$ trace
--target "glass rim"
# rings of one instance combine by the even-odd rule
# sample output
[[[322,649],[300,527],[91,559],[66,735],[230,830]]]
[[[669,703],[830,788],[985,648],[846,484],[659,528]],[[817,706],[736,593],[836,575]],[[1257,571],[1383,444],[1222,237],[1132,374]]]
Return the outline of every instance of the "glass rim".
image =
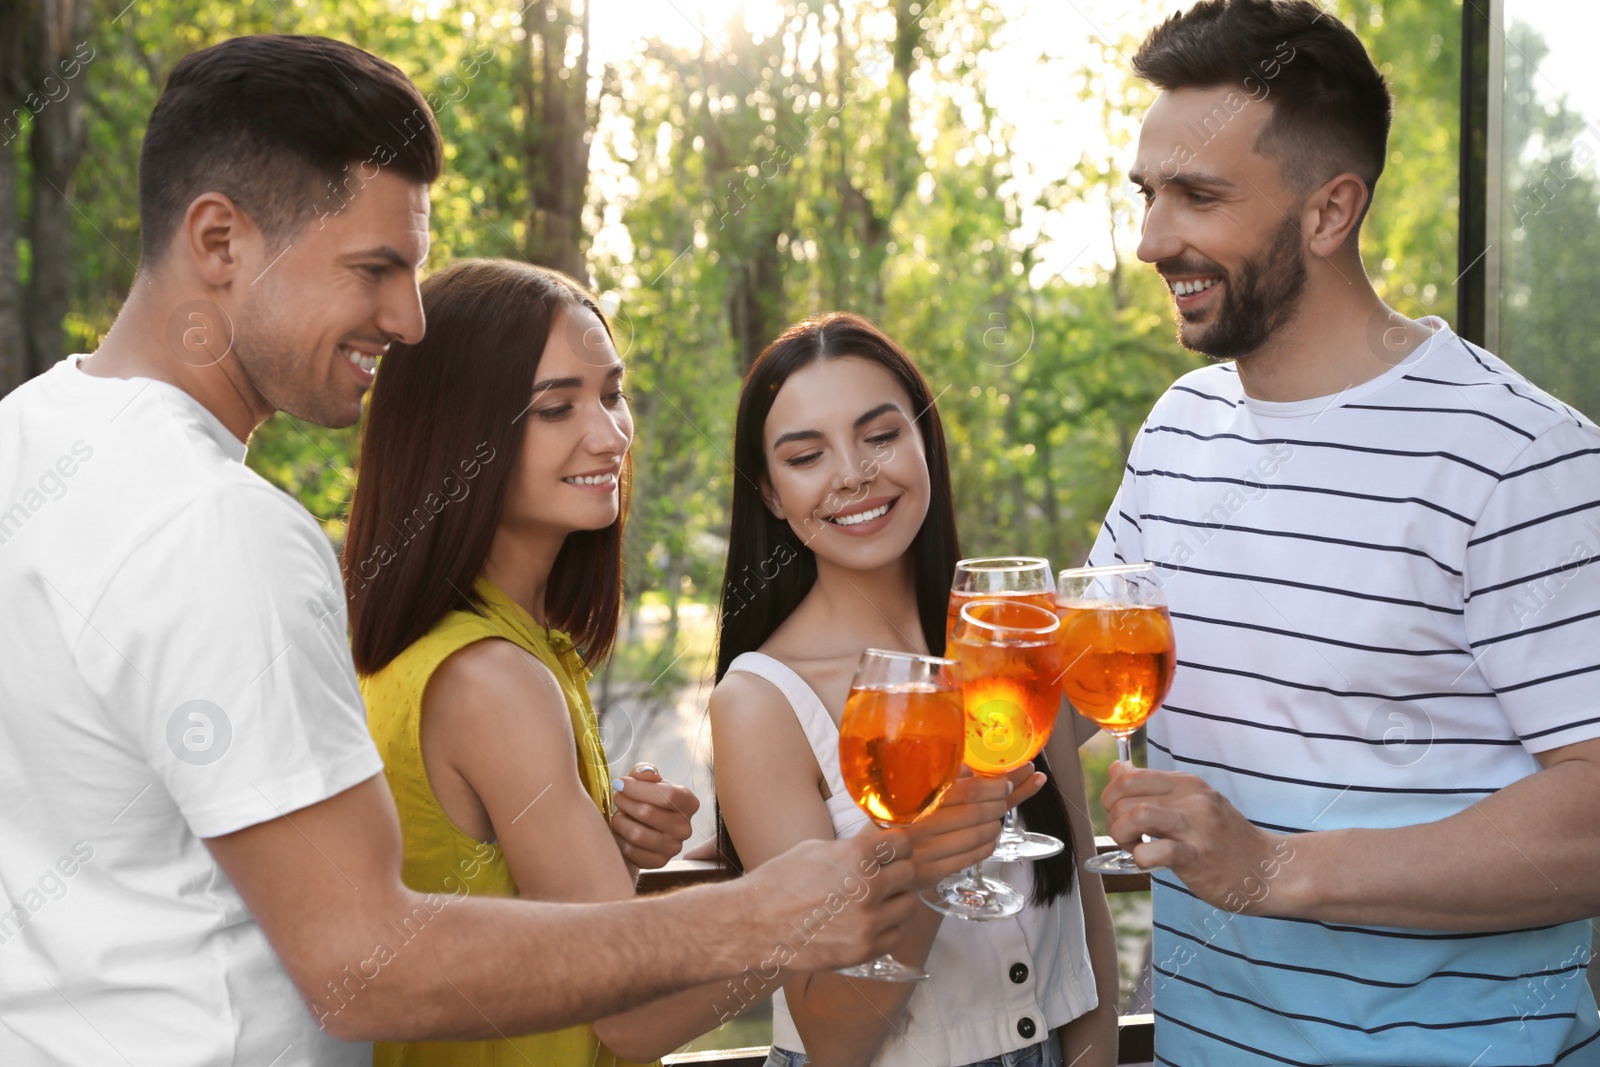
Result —
[[[1155,564],[1147,562],[1128,563],[1094,567],[1083,567],[1060,570],[1057,575],[1058,583],[1069,578],[1075,578],[1083,576],[1110,576],[1128,574],[1155,574],[1158,569]]]
[[[949,658],[918,653],[876,648],[864,649],[860,660],[865,660],[868,656],[887,659],[915,661],[954,667],[959,665],[957,661]]]
[[[990,557],[976,557],[960,560],[956,563],[956,570],[965,569],[969,571],[994,571],[1034,569],[1042,564],[1047,573],[1050,565],[1048,559],[1041,557],[1015,556],[992,556]]]
[[[994,632],[1004,631],[1024,635],[1045,637],[1057,632],[1062,624],[1060,618],[1051,611],[1039,605],[1030,603],[1015,596],[987,596],[973,598],[964,602],[959,610],[958,625],[965,623]],[[1004,623],[990,622],[968,615],[970,608],[988,604],[1002,605],[1007,608],[1038,612],[1051,620],[1048,626],[1034,627]]]

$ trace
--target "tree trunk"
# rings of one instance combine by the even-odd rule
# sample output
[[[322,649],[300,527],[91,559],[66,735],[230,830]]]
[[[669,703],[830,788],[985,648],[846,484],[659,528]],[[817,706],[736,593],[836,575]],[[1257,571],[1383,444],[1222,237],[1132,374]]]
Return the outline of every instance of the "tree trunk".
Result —
[[[34,32],[34,82],[49,102],[35,115],[30,140],[30,156],[33,168],[30,231],[32,264],[27,296],[27,346],[30,375],[41,373],[68,353],[64,323],[70,304],[72,273],[71,243],[75,176],[85,145],[86,130],[82,111],[84,70],[79,47],[89,38],[92,3],[87,0],[41,0]],[[70,64],[77,77],[67,77],[65,64]]]
[[[525,118],[523,154],[529,198],[529,215],[524,253],[528,261],[560,270],[588,285],[582,215],[586,198],[592,128],[587,96],[590,37],[590,4],[585,0],[581,19],[572,15],[572,0],[535,0],[524,19],[526,56],[520,70]],[[568,41],[575,32],[582,39],[576,62],[567,61]]]
[[[17,210],[17,157],[21,128],[26,112],[22,105],[28,91],[24,69],[22,4],[17,0],[0,0],[0,397],[11,391],[28,378],[18,247],[21,235]]]

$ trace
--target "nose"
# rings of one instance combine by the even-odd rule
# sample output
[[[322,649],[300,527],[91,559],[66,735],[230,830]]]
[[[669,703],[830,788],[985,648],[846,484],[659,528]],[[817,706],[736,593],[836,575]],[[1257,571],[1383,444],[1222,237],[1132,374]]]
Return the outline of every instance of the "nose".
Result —
[[[1146,207],[1141,224],[1141,233],[1136,253],[1139,260],[1151,264],[1176,257],[1181,250],[1181,242],[1159,194]]]
[[[848,496],[856,495],[865,483],[871,480],[866,474],[867,466],[853,459],[841,465],[835,473],[833,486],[836,492]]]
[[[394,340],[413,345],[421,340],[425,332],[425,317],[416,276],[412,276],[394,286],[392,292],[385,294],[385,299],[380,309],[376,324],[384,334]]]
[[[627,452],[631,444],[632,429],[631,418],[625,406],[611,411],[597,402],[592,409],[594,413],[586,437],[586,445],[591,454],[599,456],[620,456]]]

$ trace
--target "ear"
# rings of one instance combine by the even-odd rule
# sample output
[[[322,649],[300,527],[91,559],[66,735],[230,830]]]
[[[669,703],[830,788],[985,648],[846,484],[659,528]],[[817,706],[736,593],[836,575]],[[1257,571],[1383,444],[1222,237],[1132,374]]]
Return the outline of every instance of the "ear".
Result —
[[[763,475],[758,480],[758,485],[763,501],[770,512],[780,521],[787,521],[787,517],[780,500],[767,477]]]
[[[196,196],[185,213],[180,231],[175,237],[192,267],[202,280],[213,287],[225,287],[243,275],[247,264],[259,258],[264,243],[260,231],[248,214],[226,195],[213,191]]]
[[[1339,252],[1354,231],[1369,198],[1365,182],[1353,172],[1345,172],[1330,180],[1309,195],[1302,210],[1302,229],[1312,253],[1323,258],[1330,258]]]

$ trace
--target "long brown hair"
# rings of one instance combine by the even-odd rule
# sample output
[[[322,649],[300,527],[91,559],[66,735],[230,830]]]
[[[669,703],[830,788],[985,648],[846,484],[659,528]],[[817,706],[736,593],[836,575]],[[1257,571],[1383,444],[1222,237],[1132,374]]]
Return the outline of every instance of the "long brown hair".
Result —
[[[767,418],[779,391],[790,376],[813,363],[840,358],[862,358],[886,369],[905,391],[915,411],[914,422],[922,438],[929,477],[929,511],[908,550],[912,558],[913,583],[924,639],[932,655],[944,654],[947,602],[960,552],[946,442],[934,395],[910,356],[872,321],[851,312],[830,312],[790,326],[762,352],[748,373],[739,400],[733,449],[734,470],[728,555],[722,589],[715,679],[720,682],[739,654],[757,650],[796,609],[816,582],[816,557],[786,521],[777,519],[762,500],[758,486],[768,475],[764,437]],[[1031,903],[1041,907],[1072,890],[1077,846],[1061,792],[1042,750],[1033,761],[1051,780],[1018,808],[1025,827],[1059,837],[1067,846],[1064,852],[1036,863]],[[714,809],[719,856],[738,871],[744,869],[717,803]]]
[[[385,355],[370,398],[342,562],[356,670],[364,675],[379,671],[453,608],[483,612],[471,589],[487,561],[522,438],[536,372],[554,321],[565,309],[588,308],[611,330],[594,297],[571,277],[549,269],[507,260],[466,260],[433,274],[420,288],[428,329],[420,343],[394,345]],[[625,456],[620,481],[621,508],[617,521],[602,530],[569,533],[555,560],[545,593],[549,624],[567,631],[590,664],[605,658],[616,639],[622,600],[622,539],[632,475],[631,458]]]

